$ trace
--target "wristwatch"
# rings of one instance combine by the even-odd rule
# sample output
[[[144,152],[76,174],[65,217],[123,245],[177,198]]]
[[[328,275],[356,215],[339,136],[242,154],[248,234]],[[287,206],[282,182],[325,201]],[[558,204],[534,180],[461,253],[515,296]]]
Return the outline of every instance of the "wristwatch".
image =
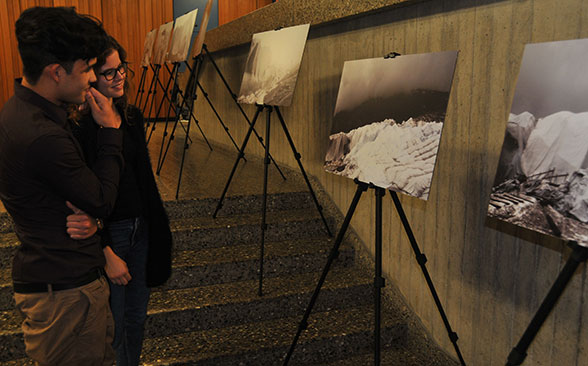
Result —
[[[104,225],[103,221],[99,218],[95,218],[96,225],[98,230],[102,230],[104,229]]]

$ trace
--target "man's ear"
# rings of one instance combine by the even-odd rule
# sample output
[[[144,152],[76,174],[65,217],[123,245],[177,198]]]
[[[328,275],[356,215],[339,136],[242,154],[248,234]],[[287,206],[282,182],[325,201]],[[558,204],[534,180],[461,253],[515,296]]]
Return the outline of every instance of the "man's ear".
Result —
[[[65,71],[61,65],[59,64],[50,64],[45,67],[43,71],[49,78],[51,80],[52,80],[57,83],[60,81]]]

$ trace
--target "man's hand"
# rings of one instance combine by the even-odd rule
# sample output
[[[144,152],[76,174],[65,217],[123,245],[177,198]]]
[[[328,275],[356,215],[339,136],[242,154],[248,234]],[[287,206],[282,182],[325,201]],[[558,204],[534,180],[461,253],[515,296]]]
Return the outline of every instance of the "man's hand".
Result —
[[[106,261],[105,270],[108,277],[112,283],[119,285],[127,285],[132,278],[129,272],[127,267],[126,262],[116,255],[109,246],[105,246],[103,250]]]
[[[86,239],[90,237],[96,233],[97,227],[95,219],[91,217],[87,214],[72,204],[68,201],[66,201],[67,207],[71,209],[74,213],[66,217],[66,222],[67,232],[72,239],[79,240]]]
[[[121,123],[121,118],[114,106],[112,98],[107,98],[92,86],[86,94],[86,100],[96,123],[102,127],[115,128],[119,128]]]

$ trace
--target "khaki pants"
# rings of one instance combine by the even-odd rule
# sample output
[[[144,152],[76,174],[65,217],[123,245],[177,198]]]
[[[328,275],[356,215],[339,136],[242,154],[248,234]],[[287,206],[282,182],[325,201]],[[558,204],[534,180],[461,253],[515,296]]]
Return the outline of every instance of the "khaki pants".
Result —
[[[35,361],[38,366],[94,365],[99,366],[112,365],[114,361],[114,353],[111,346],[114,332],[114,326],[109,305],[109,287],[105,277],[101,278],[81,287],[68,290],[27,294],[15,293],[16,308],[24,317],[22,327],[27,355]]]

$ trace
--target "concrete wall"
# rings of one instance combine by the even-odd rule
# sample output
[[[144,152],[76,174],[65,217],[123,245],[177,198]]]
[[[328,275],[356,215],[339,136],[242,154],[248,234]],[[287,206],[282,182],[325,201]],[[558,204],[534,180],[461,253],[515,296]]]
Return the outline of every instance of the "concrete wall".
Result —
[[[440,0],[418,2],[340,21],[311,27],[292,106],[281,109],[308,172],[317,177],[342,212],[346,212],[356,188],[353,182],[345,178],[325,173],[322,169],[342,67],[345,60],[379,57],[393,51],[405,54],[460,50],[430,196],[427,202],[404,195],[401,200],[419,243],[429,259],[428,267],[452,326],[460,337],[459,344],[468,365],[504,365],[508,354],[519,339],[570,253],[563,242],[486,218],[488,198],[498,160],[524,47],[528,43],[588,37],[588,3],[581,0],[521,0],[503,1]],[[588,365],[588,300],[585,268],[583,264],[531,347],[525,365]],[[384,199],[384,270],[387,278],[397,286],[438,343],[452,355],[453,350],[388,194]],[[207,62],[200,79],[239,144],[246,133],[246,123],[211,66]],[[216,52],[214,56],[234,91],[238,92],[249,45],[241,45]],[[364,196],[352,221],[352,226],[371,250],[374,240],[374,200],[372,191]],[[197,115],[209,139],[233,149],[232,144],[201,96],[196,107]],[[276,118],[273,124],[271,146],[273,156],[282,164],[298,167]],[[250,141],[246,154],[262,155],[263,151],[257,141]],[[263,135],[266,120],[261,118],[256,129]],[[245,105],[248,115],[253,116],[255,108]]]

